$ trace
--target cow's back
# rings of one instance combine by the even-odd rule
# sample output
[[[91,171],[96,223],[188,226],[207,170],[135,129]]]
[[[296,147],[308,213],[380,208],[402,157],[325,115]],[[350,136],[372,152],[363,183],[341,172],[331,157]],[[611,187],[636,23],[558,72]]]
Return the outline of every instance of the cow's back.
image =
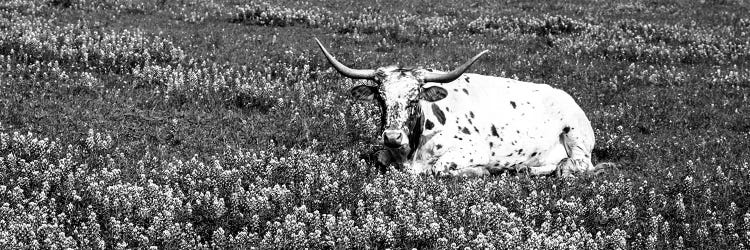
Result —
[[[559,144],[561,132],[566,128],[572,127],[587,131],[591,131],[591,127],[582,110],[568,94],[561,90],[555,89],[548,85],[523,82],[511,79],[473,74],[465,74],[456,80],[447,84],[429,83],[425,86],[438,85],[448,90],[448,96],[442,100],[433,103],[421,101],[423,116],[432,126],[425,127],[420,145],[415,155],[415,160],[434,161],[443,157],[462,157],[454,160],[465,165],[486,165],[512,168],[520,164],[529,164],[538,161],[542,154]],[[593,132],[587,132],[586,136],[591,138],[586,142],[589,152],[593,145]],[[450,155],[454,151],[461,151],[455,156]]]

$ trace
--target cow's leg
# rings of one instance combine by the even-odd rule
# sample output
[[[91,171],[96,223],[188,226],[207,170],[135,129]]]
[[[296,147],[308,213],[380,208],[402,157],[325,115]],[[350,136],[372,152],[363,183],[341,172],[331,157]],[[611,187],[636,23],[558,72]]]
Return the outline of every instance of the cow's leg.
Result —
[[[549,175],[554,173],[558,169],[558,165],[562,159],[569,158],[565,148],[561,142],[555,142],[548,148],[539,152],[539,155],[535,158],[527,162],[523,165],[518,167],[517,172],[532,175]]]
[[[429,162],[422,160],[410,160],[412,161],[407,161],[403,163],[404,168],[406,172],[416,175],[421,174],[431,174],[434,172],[433,167]]]
[[[442,174],[454,176],[481,176],[490,175],[489,169],[480,164],[488,161],[488,159],[478,157],[482,154],[474,152],[469,152],[458,150],[460,151],[451,151],[442,156],[434,162],[432,171],[438,174]]]
[[[558,174],[561,176],[567,177],[577,173],[589,172],[594,170],[593,164],[591,162],[591,150],[586,144],[587,137],[583,129],[570,128],[566,128],[560,135],[560,139],[561,143],[564,147],[568,157],[561,160],[558,164]]]
[[[558,166],[558,164],[548,164],[544,165],[535,167],[527,167],[521,170],[525,172],[526,172],[530,175],[536,176],[543,175],[548,175],[553,173],[557,170]]]
[[[455,176],[470,177],[474,177],[489,176],[490,174],[489,170],[486,167],[482,166],[472,166],[470,167],[466,167],[456,170],[449,171],[449,174]]]
[[[580,159],[566,158],[561,161],[558,165],[557,172],[559,176],[566,177],[572,177],[578,173],[587,173],[594,170],[593,165],[589,159]]]

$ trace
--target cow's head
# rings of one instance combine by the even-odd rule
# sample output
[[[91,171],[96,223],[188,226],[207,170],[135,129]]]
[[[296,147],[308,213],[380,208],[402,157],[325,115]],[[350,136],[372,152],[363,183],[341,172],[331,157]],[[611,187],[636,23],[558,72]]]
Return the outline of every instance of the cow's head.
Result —
[[[480,56],[489,51],[485,50],[451,72],[443,73],[430,72],[419,68],[404,68],[392,66],[375,69],[352,69],[344,65],[335,59],[316,38],[318,44],[328,60],[338,72],[347,77],[355,79],[366,79],[373,80],[377,86],[360,85],[351,89],[351,93],[357,100],[375,101],[380,105],[382,110],[383,144],[391,150],[397,150],[407,154],[414,145],[410,145],[410,135],[414,135],[416,129],[420,129],[421,118],[419,108],[419,101],[435,102],[447,97],[447,90],[437,85],[425,88],[426,82],[445,83],[453,81],[463,74]]]

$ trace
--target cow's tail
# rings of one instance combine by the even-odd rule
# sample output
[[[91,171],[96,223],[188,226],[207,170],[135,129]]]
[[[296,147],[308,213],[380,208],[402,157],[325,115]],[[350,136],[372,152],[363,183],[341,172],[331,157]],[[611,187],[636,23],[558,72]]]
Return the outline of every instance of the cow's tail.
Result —
[[[598,175],[610,169],[614,169],[618,167],[618,164],[611,162],[603,162],[596,164],[591,172],[595,175]]]

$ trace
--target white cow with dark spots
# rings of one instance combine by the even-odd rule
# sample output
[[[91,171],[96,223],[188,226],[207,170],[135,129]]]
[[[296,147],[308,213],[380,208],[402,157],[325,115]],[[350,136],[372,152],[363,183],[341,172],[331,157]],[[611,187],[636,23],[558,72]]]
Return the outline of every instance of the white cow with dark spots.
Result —
[[[360,85],[351,90],[353,96],[360,100],[376,101],[383,111],[383,143],[386,148],[379,156],[382,163],[402,165],[407,171],[415,174],[424,173],[477,176],[508,170],[524,171],[534,175],[556,173],[563,176],[570,176],[576,173],[597,171],[601,166],[594,167],[591,162],[591,153],[594,146],[594,134],[590,123],[583,111],[568,93],[545,84],[536,84],[498,77],[464,73],[486,50],[451,72],[441,72],[418,68],[382,67],[374,70],[350,69],[334,59],[321,43],[315,39],[329,61],[342,75],[352,78],[373,80],[377,86]]]

